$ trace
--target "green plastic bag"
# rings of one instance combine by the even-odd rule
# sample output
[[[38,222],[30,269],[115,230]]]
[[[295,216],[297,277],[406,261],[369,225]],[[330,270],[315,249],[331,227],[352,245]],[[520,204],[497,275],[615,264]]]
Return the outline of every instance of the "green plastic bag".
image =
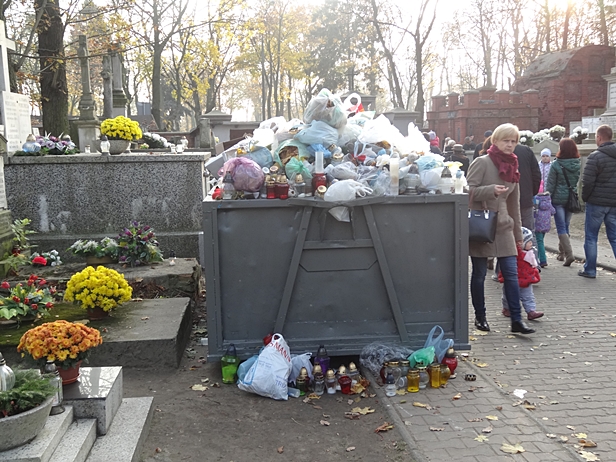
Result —
[[[304,181],[311,181],[313,177],[302,161],[295,157],[292,157],[287,163],[285,167],[285,171],[286,175],[289,180],[293,181],[298,173],[302,175]]]
[[[420,366],[426,367],[433,363],[435,358],[435,349],[433,345],[429,347],[417,350],[411,354],[408,358],[410,362],[410,367],[413,368]]]

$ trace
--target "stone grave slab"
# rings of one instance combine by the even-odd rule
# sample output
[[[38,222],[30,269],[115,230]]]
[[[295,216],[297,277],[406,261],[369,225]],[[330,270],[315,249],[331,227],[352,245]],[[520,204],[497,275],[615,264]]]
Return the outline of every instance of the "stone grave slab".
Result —
[[[20,150],[27,137],[32,131],[30,115],[30,100],[28,96],[1,90],[0,95],[0,107],[1,119],[4,126],[4,135],[7,140],[7,150],[10,153]]]
[[[81,367],[78,382],[64,386],[64,403],[73,407],[75,417],[79,419],[97,419],[97,431],[99,435],[105,435],[110,427],[114,417],[122,402],[123,388],[122,367]]]

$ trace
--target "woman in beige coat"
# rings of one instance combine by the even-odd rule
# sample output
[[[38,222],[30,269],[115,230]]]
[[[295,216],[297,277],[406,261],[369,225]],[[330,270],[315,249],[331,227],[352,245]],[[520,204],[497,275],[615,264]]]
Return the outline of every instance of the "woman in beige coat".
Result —
[[[472,302],[475,310],[475,325],[478,330],[490,331],[486,316],[484,285],[487,271],[487,257],[497,257],[504,280],[504,289],[510,308],[512,326],[510,331],[525,334],[536,332],[524,323],[521,316],[521,311],[517,269],[517,246],[522,244],[522,234],[519,201],[519,176],[517,156],[513,152],[519,138],[518,128],[511,124],[502,124],[492,133],[492,144],[486,155],[476,158],[469,167],[467,179],[470,191],[470,209],[487,209],[498,212],[496,237],[493,243],[470,242],[469,248],[472,264],[472,272],[470,285]]]

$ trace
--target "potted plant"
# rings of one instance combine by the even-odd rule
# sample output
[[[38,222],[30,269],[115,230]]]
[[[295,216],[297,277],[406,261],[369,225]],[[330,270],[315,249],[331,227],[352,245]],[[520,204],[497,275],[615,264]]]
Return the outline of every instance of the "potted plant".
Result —
[[[589,130],[586,128],[582,128],[581,126],[577,126],[572,132],[570,136],[570,138],[574,140],[577,144],[582,144],[583,140],[587,138]]]
[[[158,262],[163,261],[163,257],[157,240],[156,240],[153,228],[148,225],[142,226],[138,221],[134,221],[118,235],[117,240],[119,248],[119,262],[129,264],[134,267],[145,263]]]
[[[9,390],[0,392],[0,436],[0,452],[22,445],[34,439],[43,428],[51,409],[53,397],[57,390],[47,376],[41,376],[37,370],[15,370],[15,385]]]
[[[109,237],[105,237],[99,242],[92,240],[87,240],[81,239],[74,242],[67,250],[71,252],[75,255],[82,255],[86,257],[86,264],[91,265],[105,264],[117,262],[119,249],[117,241]]]
[[[565,127],[558,125],[552,126],[549,131],[550,135],[550,136],[553,140],[558,142],[559,141],[564,137],[566,131]]]
[[[15,151],[15,156],[32,156],[55,155],[67,155],[79,153],[79,150],[71,139],[69,135],[60,134],[59,138],[46,133],[45,136],[37,136],[35,139],[33,136],[29,136],[26,143],[23,146],[23,150]]]
[[[520,138],[519,140],[520,144],[531,147],[534,146],[533,133],[532,131],[528,130],[522,130],[518,133],[520,134]]]
[[[8,291],[7,296],[0,297],[0,317],[13,322],[33,321],[42,316],[46,316],[53,307],[54,297],[56,291],[55,287],[48,287],[46,280],[33,274],[29,278],[25,286],[21,282],[12,287],[8,281],[4,281],[0,286],[4,291]]]
[[[54,361],[62,377],[63,384],[71,383],[77,380],[79,375],[79,367],[83,361],[87,361],[91,349],[101,344],[103,340],[98,330],[77,322],[73,323],[65,320],[58,320],[53,322],[46,323],[28,330],[21,338],[17,349],[24,357],[26,353],[43,369],[47,361]]]
[[[64,296],[65,300],[80,304],[82,308],[87,309],[89,318],[95,320],[108,316],[109,311],[125,302],[130,301],[132,294],[132,288],[127,282],[123,275],[112,269],[100,265],[95,269],[89,265],[86,269],[73,275],[68,282]]]
[[[131,141],[141,139],[142,137],[142,132],[138,122],[132,120],[124,116],[118,116],[114,118],[104,120],[101,125],[101,135],[105,135],[110,142],[109,154],[120,154],[128,149]]]
[[[28,235],[36,232],[28,229],[27,229],[31,222],[27,217],[23,219],[16,219],[11,225],[11,229],[13,233],[13,246],[10,253],[6,253],[0,263],[7,265],[7,273],[17,274],[20,267],[24,266],[30,263],[30,257],[32,246],[29,241]]]
[[[57,250],[54,249],[49,252],[45,252],[41,253],[36,252],[32,253],[30,259],[30,263],[34,266],[58,266],[62,264],[61,258]]]

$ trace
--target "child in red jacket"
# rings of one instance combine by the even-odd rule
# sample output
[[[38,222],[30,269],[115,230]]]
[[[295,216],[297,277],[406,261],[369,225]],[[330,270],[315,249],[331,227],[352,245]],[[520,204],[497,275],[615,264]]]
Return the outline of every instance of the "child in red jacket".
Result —
[[[540,277],[538,269],[539,265],[537,261],[535,252],[532,245],[532,233],[529,229],[522,227],[523,237],[523,241],[522,248],[518,248],[517,262],[520,293],[520,300],[522,305],[527,313],[528,320],[534,320],[542,317],[544,313],[536,310],[536,302],[533,291],[532,284],[540,282]],[[510,317],[509,307],[503,287],[502,304],[503,308],[501,313],[505,316]],[[504,280],[501,273],[499,273],[499,280],[502,284]]]

